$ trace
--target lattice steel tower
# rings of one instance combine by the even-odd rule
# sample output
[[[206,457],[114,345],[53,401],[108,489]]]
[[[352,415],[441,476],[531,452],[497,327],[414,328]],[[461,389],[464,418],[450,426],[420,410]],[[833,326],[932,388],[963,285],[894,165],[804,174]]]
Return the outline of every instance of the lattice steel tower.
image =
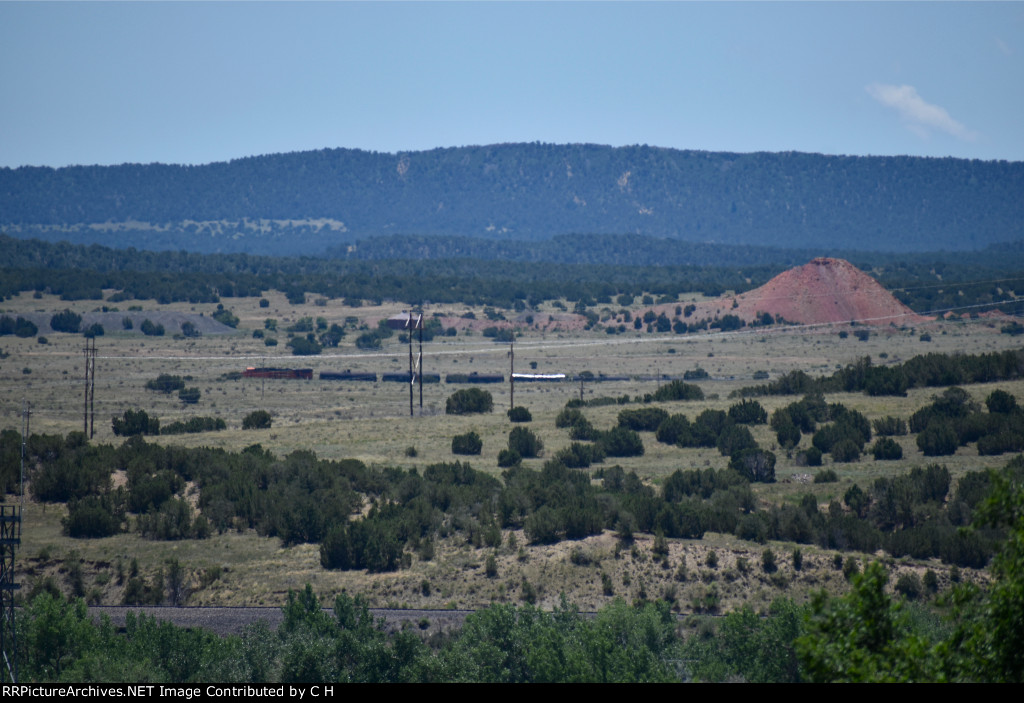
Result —
[[[20,543],[21,529],[24,501],[24,466],[29,414],[28,404],[23,402],[21,444],[21,458],[20,503],[15,505],[5,504],[0,505],[0,657],[0,681],[7,683],[17,683],[17,656],[14,599],[14,593],[20,586],[14,582],[15,552]]]
[[[3,658],[1,679],[5,682],[17,682],[16,644],[14,613],[14,591],[19,587],[14,582],[15,549],[20,545],[21,523],[21,505],[0,505],[0,601],[0,619],[0,646]]]

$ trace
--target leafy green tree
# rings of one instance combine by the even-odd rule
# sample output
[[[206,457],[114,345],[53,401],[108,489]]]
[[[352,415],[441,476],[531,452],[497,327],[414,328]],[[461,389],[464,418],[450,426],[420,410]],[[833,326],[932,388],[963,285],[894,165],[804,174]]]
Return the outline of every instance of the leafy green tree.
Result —
[[[815,682],[887,682],[934,681],[943,679],[938,655],[927,640],[911,632],[908,618],[900,605],[892,602],[884,590],[888,577],[882,564],[874,562],[865,567],[864,573],[853,576],[853,591],[846,597],[831,599],[823,592],[816,594],[812,602],[806,633],[796,640],[797,651],[808,679]]]
[[[1001,472],[990,472],[991,489],[989,495],[979,507],[977,515],[977,526],[996,526],[1005,528],[1008,534],[1003,546],[993,559],[990,568],[993,581],[986,592],[972,586],[965,586],[958,594],[957,614],[959,623],[945,651],[957,680],[1024,683],[1024,616],[1024,460],[1017,458]]]
[[[803,680],[794,642],[801,632],[805,610],[788,599],[779,599],[772,603],[765,617],[760,617],[747,605],[724,616],[716,633],[711,637],[691,636],[684,645],[684,657],[690,662],[689,673],[698,681],[714,682],[738,679],[754,683],[793,683]]]
[[[66,670],[72,667],[77,660],[97,644],[96,631],[88,614],[85,603],[82,599],[67,601],[62,597],[44,592],[35,598],[26,610],[26,626],[22,625],[19,646],[22,656],[20,676],[23,681],[61,681]]]

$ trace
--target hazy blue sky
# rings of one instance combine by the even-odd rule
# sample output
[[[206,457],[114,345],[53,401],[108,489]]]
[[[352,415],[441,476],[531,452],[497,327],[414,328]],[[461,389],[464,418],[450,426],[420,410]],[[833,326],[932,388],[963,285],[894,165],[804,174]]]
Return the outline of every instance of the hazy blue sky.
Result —
[[[695,2],[207,3],[0,3],[0,166],[134,163],[203,163],[266,153],[345,147],[391,152],[499,142],[583,142],[745,152],[794,150],[835,154],[898,154],[1024,160],[1024,3],[699,3]]]

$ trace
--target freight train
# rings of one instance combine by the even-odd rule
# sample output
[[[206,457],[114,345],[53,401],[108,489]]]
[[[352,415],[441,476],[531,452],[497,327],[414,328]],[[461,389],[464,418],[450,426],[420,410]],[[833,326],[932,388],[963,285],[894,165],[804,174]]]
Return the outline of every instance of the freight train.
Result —
[[[312,368],[300,369],[278,368],[269,367],[248,367],[243,371],[242,376],[246,378],[294,379],[305,379],[310,380],[314,377]]]
[[[633,378],[626,376],[568,376],[562,373],[548,374],[534,374],[516,373],[511,376],[515,382],[556,382],[584,380],[589,383],[615,381],[644,380],[674,380],[671,376],[657,376]],[[396,382],[408,383],[410,379],[409,372],[384,373],[379,376],[372,372],[355,372],[347,370],[342,372],[324,371],[319,373],[320,380],[366,382]],[[244,378],[297,379],[313,379],[313,369],[296,369],[265,367],[248,367],[241,373]],[[446,375],[444,380],[446,384],[498,384],[506,382],[503,374],[483,374],[474,372],[469,374],[463,373],[451,373]],[[432,384],[441,382],[440,374],[432,373],[423,373],[423,383]]]

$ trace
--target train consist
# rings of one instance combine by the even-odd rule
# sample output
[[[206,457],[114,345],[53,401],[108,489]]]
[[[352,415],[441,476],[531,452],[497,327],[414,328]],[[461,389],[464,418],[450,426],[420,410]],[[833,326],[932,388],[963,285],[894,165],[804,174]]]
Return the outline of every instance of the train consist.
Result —
[[[561,373],[549,374],[513,373],[511,379],[518,383],[529,383],[536,382],[547,383],[569,381],[601,382],[639,380],[674,380],[669,376],[633,378],[626,376],[583,375],[571,376]],[[384,373],[379,376],[372,372],[356,372],[346,370],[341,372],[331,371],[320,371],[319,380],[355,382],[391,382],[410,383],[410,372]],[[308,368],[300,369],[265,367],[248,367],[241,374],[246,378],[283,379],[301,379],[312,380],[314,371]],[[444,379],[445,384],[498,384],[506,382],[503,374],[483,374],[474,372],[469,374],[463,373],[448,373]],[[432,384],[441,382],[440,374],[424,373],[423,383]]]
[[[371,382],[377,382],[377,376],[375,373],[363,372],[354,372],[347,370],[343,372],[338,372],[324,371],[320,372],[319,377],[322,380],[350,381]]]
[[[311,368],[301,369],[277,368],[269,367],[248,367],[242,372],[242,376],[246,378],[292,379],[305,379],[309,380],[313,378],[313,371]]]
[[[381,375],[381,381],[386,382],[393,382],[408,383],[412,380],[409,372],[403,372],[401,373],[385,373]],[[440,383],[440,374],[423,373],[422,382],[426,384]]]

